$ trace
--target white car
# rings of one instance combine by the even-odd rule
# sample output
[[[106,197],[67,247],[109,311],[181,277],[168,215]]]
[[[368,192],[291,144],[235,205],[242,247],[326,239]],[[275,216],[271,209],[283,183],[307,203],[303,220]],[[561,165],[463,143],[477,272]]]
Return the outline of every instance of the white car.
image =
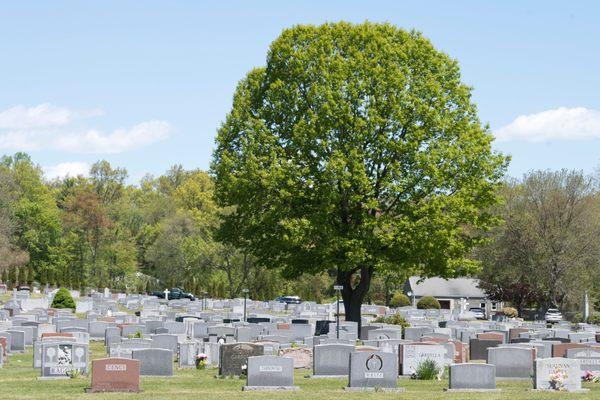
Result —
[[[563,317],[559,309],[553,308],[549,308],[551,309],[548,309],[545,315],[545,321],[548,323],[555,323],[559,322],[563,320]]]
[[[480,320],[484,320],[486,319],[485,315],[485,311],[482,308],[476,307],[472,308],[470,308],[469,311],[474,314],[475,318]]]

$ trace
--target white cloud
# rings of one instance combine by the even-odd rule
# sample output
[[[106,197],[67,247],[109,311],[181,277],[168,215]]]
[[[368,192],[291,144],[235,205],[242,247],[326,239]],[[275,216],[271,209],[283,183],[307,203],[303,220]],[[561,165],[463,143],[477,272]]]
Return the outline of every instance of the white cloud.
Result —
[[[171,133],[171,128],[169,124],[163,121],[151,121],[138,124],[129,129],[120,128],[110,133],[106,133],[96,130],[89,130],[82,134],[71,134],[59,135],[54,138],[54,146],[58,149],[78,153],[119,153],[154,143],[160,141],[169,137]]]
[[[77,118],[81,118],[102,115],[103,111],[99,109],[80,112],[63,107],[54,106],[48,103],[44,103],[34,107],[27,107],[19,105],[0,112],[0,129],[13,129],[17,130],[37,128],[63,126],[67,125]]]
[[[76,111],[62,107],[57,107],[45,103],[38,106],[27,108],[23,106],[17,106],[0,112],[0,150],[21,151],[48,150],[57,150],[75,153],[92,153],[113,154],[131,150],[163,140],[169,137],[173,131],[167,122],[155,120],[139,123],[130,128],[120,128],[107,132],[98,129],[72,126],[74,120],[102,114],[102,110]]]
[[[582,107],[570,108],[561,107],[556,109],[549,110],[534,114],[519,116],[511,123],[493,132],[499,141],[520,140],[532,142],[542,142],[550,140],[583,140],[600,138],[600,111],[588,109]]]
[[[62,179],[68,176],[70,177],[85,176],[89,175],[90,166],[88,163],[82,162],[66,162],[51,166],[43,167],[44,175],[46,178],[51,180],[57,178]]]

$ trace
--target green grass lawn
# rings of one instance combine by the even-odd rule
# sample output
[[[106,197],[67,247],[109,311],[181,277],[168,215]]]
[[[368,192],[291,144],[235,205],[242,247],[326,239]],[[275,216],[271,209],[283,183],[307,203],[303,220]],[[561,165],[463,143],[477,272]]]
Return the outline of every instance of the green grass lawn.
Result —
[[[199,371],[193,369],[177,370],[172,378],[142,378],[142,393],[136,394],[118,393],[86,394],[83,389],[90,386],[90,377],[82,377],[66,380],[37,380],[40,371],[32,368],[31,348],[26,354],[17,354],[10,356],[10,361],[0,371],[0,399],[88,399],[92,398],[105,399],[196,399],[215,399],[219,400],[240,399],[303,399],[307,400],[324,399],[415,399],[508,399],[512,400],[529,399],[557,399],[570,398],[600,399],[600,384],[584,385],[592,391],[586,394],[535,393],[528,390],[531,386],[531,381],[509,381],[499,382],[498,387],[503,390],[498,393],[444,393],[443,388],[447,386],[447,381],[416,381],[405,379],[399,379],[399,386],[406,388],[404,393],[350,393],[343,390],[347,380],[333,379],[308,379],[304,377],[308,372],[297,371],[295,384],[302,389],[297,392],[242,392],[241,389],[245,382],[241,379],[215,379],[215,369]],[[103,358],[105,354],[103,345],[99,343],[91,343],[92,358]]]

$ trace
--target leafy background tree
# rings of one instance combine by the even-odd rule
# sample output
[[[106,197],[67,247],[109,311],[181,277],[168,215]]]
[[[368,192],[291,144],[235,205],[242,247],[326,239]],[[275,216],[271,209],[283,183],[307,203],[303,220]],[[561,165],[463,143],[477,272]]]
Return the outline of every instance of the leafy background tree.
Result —
[[[561,308],[580,304],[586,290],[591,290],[595,299],[600,299],[594,277],[599,273],[600,245],[596,239],[600,233],[600,213],[597,180],[578,171],[561,170],[557,171],[534,171],[525,175],[520,181],[508,181],[501,191],[504,203],[499,210],[505,222],[491,233],[491,239],[488,245],[480,248],[477,253],[484,266],[481,276],[481,286],[491,298],[509,301],[521,311],[527,306],[538,306],[542,308],[557,306]]]
[[[481,239],[480,232],[496,221],[487,210],[496,202],[496,187],[504,172],[507,159],[491,151],[492,136],[478,118],[469,87],[462,83],[457,62],[438,50],[418,32],[407,32],[388,24],[362,24],[334,23],[317,26],[304,25],[285,30],[270,46],[265,67],[254,69],[238,84],[231,111],[218,133],[212,168],[216,178],[216,194],[221,206],[231,211],[224,216],[219,238],[252,253],[261,265],[280,267],[287,278],[335,269],[336,282],[344,287],[342,292],[347,320],[360,322],[360,308],[374,278],[381,271],[418,271],[421,275],[454,276],[476,272],[477,262],[467,257]]]
[[[29,260],[28,253],[18,247],[15,236],[16,223],[13,206],[16,194],[16,188],[11,175],[7,169],[0,167],[0,269],[3,281],[8,281],[8,268],[12,266],[21,266],[26,264]]]
[[[14,183],[15,196],[10,205],[14,219],[14,234],[15,244],[28,254],[29,259],[28,263],[37,271],[42,271],[54,269],[59,262],[61,231],[60,214],[51,188],[44,184],[41,169],[32,162],[30,157],[23,153],[17,153],[13,156],[4,156],[0,163],[3,170],[10,175]]]

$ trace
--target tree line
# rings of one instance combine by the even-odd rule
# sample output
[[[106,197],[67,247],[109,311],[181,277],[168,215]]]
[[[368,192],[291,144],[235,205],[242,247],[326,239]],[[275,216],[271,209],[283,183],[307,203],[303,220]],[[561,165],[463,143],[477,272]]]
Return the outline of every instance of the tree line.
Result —
[[[279,295],[297,294],[306,299],[321,301],[333,296],[332,278],[327,272],[290,279],[283,278],[279,271],[259,264],[253,256],[219,240],[215,236],[223,215],[229,211],[217,206],[214,199],[214,179],[205,171],[184,169],[176,164],[159,177],[146,176],[136,185],[127,184],[128,173],[125,169],[111,166],[107,161],[99,161],[91,166],[88,176],[67,177],[63,179],[45,180],[41,169],[26,153],[3,156],[0,161],[0,279],[11,287],[36,283],[42,286],[63,286],[81,289],[107,287],[116,290],[141,293],[179,286],[200,296],[205,292],[211,297],[230,298],[240,296],[242,288],[248,288],[253,298],[269,300]],[[382,281],[371,294],[376,301],[385,302],[400,285],[386,284]]]
[[[146,176],[136,185],[127,184],[127,171],[102,161],[93,164],[88,175],[45,181],[42,170],[24,152],[2,157],[0,164],[0,279],[10,285],[38,283],[84,289],[105,287],[132,292],[147,292],[173,286],[181,286],[199,295],[205,292],[214,297],[237,297],[246,286],[255,298],[270,299],[282,294],[298,294],[307,299],[322,301],[333,296],[334,270],[304,274],[294,279],[282,276],[280,269],[261,265],[254,256],[217,238],[222,219],[232,212],[216,204],[214,177],[202,170],[187,170],[175,165],[159,177]],[[480,285],[492,299],[509,302],[521,311],[528,307],[580,308],[585,291],[589,293],[592,300],[600,309],[600,284],[595,278],[600,272],[600,193],[597,177],[578,171],[561,170],[557,171],[532,171],[520,179],[507,179],[498,188],[499,203],[491,211],[500,221],[473,252],[471,259],[479,264]],[[367,301],[387,304],[413,270],[382,271],[373,281],[366,297]]]

